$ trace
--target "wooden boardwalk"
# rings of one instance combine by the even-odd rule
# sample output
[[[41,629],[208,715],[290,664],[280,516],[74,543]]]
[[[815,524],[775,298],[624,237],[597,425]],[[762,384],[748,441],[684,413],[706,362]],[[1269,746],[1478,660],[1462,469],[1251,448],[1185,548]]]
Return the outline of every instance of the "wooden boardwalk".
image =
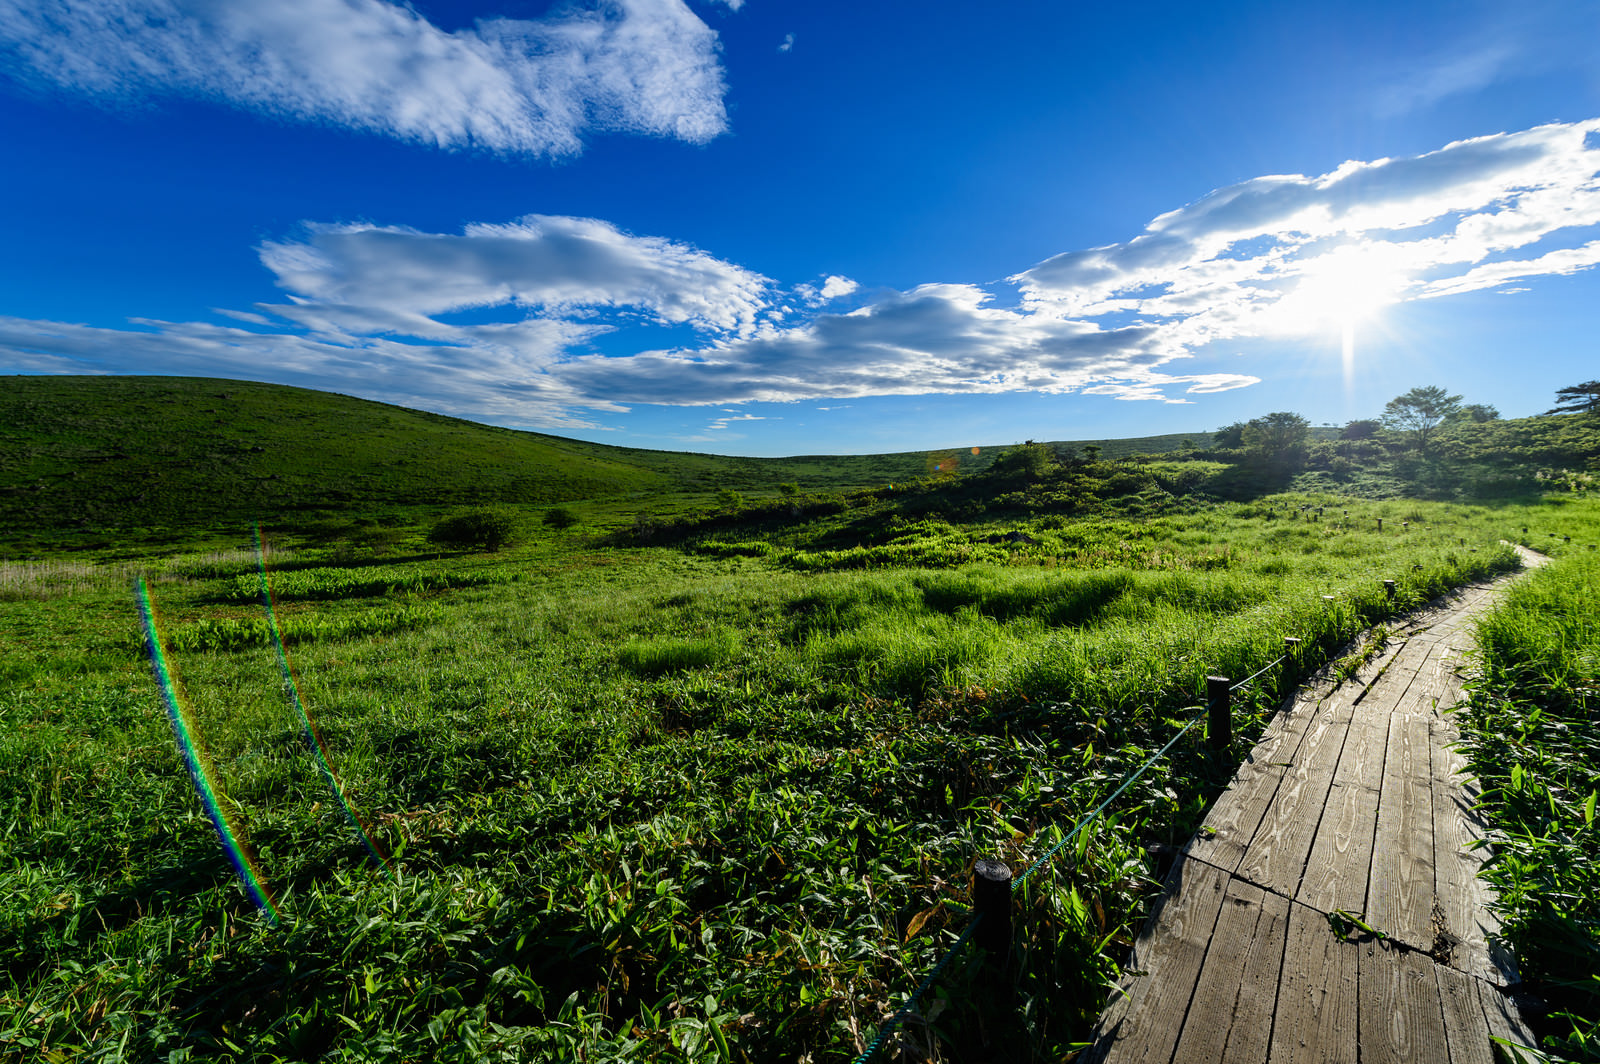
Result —
[[[1276,717],[1172,869],[1163,895],[1137,941],[1130,966],[1096,1028],[1089,1061],[1272,1064],[1304,1062],[1494,1064],[1491,1036],[1534,1044],[1502,990],[1516,979],[1513,965],[1488,940],[1497,925],[1486,907],[1487,888],[1474,876],[1486,854],[1468,848],[1484,831],[1472,810],[1475,792],[1452,745],[1458,735],[1444,712],[1460,697],[1462,654],[1471,644],[1470,618],[1491,604],[1503,581],[1462,590],[1437,608],[1410,617],[1357,676],[1337,686],[1325,675],[1313,679]],[[1341,937],[1333,924],[1343,910],[1386,938],[1354,926]]]

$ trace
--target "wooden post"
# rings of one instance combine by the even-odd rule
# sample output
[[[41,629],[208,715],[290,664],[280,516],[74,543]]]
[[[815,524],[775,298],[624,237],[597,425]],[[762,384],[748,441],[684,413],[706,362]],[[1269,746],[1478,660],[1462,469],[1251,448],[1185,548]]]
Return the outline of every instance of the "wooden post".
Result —
[[[1392,600],[1396,594],[1396,581],[1389,579],[1383,581],[1386,598]]]
[[[1230,681],[1227,677],[1207,676],[1208,721],[1208,741],[1214,751],[1225,752],[1232,742],[1231,702]]]
[[[1377,521],[1377,531],[1382,532],[1383,519],[1381,517],[1376,519]]]
[[[1292,678],[1298,674],[1299,666],[1299,655],[1301,640],[1297,637],[1284,637],[1284,654],[1280,676],[1280,695],[1286,689]]]
[[[978,945],[987,952],[990,961],[1004,965],[1008,958],[1012,937],[1011,916],[1012,872],[1007,864],[997,859],[981,859],[975,862],[973,870],[973,892],[974,914],[984,917],[973,936]]]

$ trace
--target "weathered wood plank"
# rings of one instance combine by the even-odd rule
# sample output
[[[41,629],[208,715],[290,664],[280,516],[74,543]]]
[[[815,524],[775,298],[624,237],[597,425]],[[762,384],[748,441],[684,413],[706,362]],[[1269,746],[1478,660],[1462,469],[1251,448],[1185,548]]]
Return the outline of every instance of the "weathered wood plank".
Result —
[[[1438,984],[1431,960],[1423,954],[1395,948],[1370,938],[1360,944],[1358,963],[1360,1031],[1360,1053],[1362,1064],[1449,1064],[1449,1054]]]
[[[1227,886],[1212,941],[1197,981],[1174,1059],[1180,1061],[1198,1060],[1217,1061],[1222,1059],[1233,1026],[1245,973],[1263,911],[1264,891],[1238,880],[1231,880]],[[1281,962],[1282,940],[1278,944],[1278,958]]]
[[[1268,1059],[1274,1064],[1357,1064],[1357,945],[1335,937],[1324,915],[1304,906],[1292,905],[1289,916],[1287,938]]]
[[[1499,1038],[1525,1049],[1537,1050],[1537,1040],[1521,1019],[1510,999],[1498,989],[1481,981],[1476,981],[1489,1035],[1493,1038]]]
[[[1365,908],[1387,743],[1387,724],[1363,718],[1352,722],[1295,900],[1326,913],[1339,909],[1359,912]]]
[[[1443,718],[1436,720],[1431,736],[1434,767],[1432,786],[1434,792],[1436,931],[1436,951],[1449,966],[1504,987],[1518,980],[1514,960],[1493,938],[1501,924],[1489,907],[1494,892],[1476,876],[1489,854],[1488,848],[1475,845],[1486,837],[1486,827],[1474,808],[1479,792],[1475,781],[1456,774],[1464,768],[1465,759],[1452,746],[1455,730]]]
[[[1200,829],[1185,847],[1184,854],[1231,872],[1235,870],[1287,768],[1295,756],[1311,721],[1316,717],[1321,700],[1298,696],[1281,709],[1226,789],[1208,813]]]
[[[1236,1004],[1233,1022],[1221,1061],[1225,1064],[1259,1064],[1267,1059],[1287,941],[1287,930],[1291,904],[1287,899],[1263,891],[1262,909],[1249,950]]]
[[[1361,687],[1337,683],[1332,668],[1320,670],[1277,714],[1229,786],[1209,812],[1199,832],[1188,843],[1183,853],[1230,871],[1236,871],[1289,766],[1296,762],[1308,728],[1336,697],[1348,704],[1362,693]],[[1370,683],[1373,677],[1381,677],[1404,648],[1405,640],[1393,640],[1356,675],[1357,682]]]
[[[1287,769],[1238,867],[1237,875],[1285,897],[1293,897],[1298,888],[1346,736],[1353,707],[1346,700],[1336,699],[1325,704],[1311,725],[1291,768]]]
[[[1433,965],[1439,994],[1451,1064],[1495,1064],[1475,979],[1444,965]]]
[[[1125,978],[1122,988],[1125,992],[1101,1018],[1088,1059],[1115,1062],[1166,1062],[1170,1061],[1223,904],[1228,874],[1209,865],[1180,858],[1167,880],[1166,891],[1136,943],[1130,971],[1142,973]]]
[[[1417,716],[1395,716],[1391,721],[1375,838],[1371,877],[1366,904],[1367,922],[1409,945],[1427,951],[1433,946],[1432,922],[1434,897],[1432,787],[1427,721]]]

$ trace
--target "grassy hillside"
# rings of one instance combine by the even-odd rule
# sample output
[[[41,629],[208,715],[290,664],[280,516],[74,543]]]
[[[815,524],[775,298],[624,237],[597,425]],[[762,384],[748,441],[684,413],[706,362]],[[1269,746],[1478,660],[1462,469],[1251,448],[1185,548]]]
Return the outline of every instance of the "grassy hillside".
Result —
[[[984,468],[998,449],[959,452],[754,459],[616,447],[499,428],[366,400],[287,386],[202,378],[86,376],[12,376],[0,396],[0,530],[7,538],[56,530],[183,528],[314,519],[321,511],[345,515],[488,502],[541,505],[579,500],[706,493],[725,488],[759,492],[792,482],[805,491],[835,490],[915,479],[956,458],[964,471]],[[1099,442],[1108,456],[1180,446],[1183,436]]]

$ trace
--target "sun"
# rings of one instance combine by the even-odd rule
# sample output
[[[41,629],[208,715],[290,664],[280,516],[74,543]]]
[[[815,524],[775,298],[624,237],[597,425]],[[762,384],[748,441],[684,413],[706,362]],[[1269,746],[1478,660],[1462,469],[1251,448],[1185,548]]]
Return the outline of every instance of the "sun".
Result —
[[[1299,282],[1285,297],[1281,309],[1295,319],[1299,328],[1314,333],[1337,329],[1341,337],[1342,361],[1347,387],[1352,381],[1357,327],[1377,319],[1385,308],[1400,301],[1406,281],[1389,245],[1362,243],[1345,245],[1300,263]]]

